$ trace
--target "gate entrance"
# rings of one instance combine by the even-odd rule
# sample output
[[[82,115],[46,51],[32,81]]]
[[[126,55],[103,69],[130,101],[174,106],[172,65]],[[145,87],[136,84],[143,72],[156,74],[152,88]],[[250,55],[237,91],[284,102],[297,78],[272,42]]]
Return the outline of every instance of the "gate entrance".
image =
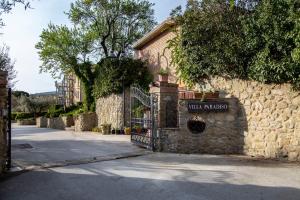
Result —
[[[132,86],[130,89],[130,118],[131,138],[131,142],[139,146],[155,151],[156,142],[157,138],[157,128],[156,123],[157,125],[158,107],[158,97],[154,94],[149,94],[145,93],[142,89],[137,86]]]

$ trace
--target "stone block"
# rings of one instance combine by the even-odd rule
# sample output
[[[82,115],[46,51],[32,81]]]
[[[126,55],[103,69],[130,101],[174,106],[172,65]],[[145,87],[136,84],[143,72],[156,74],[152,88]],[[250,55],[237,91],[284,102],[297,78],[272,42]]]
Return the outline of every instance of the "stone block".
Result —
[[[76,132],[87,131],[92,131],[93,128],[97,127],[98,123],[97,122],[97,114],[95,113],[84,113],[75,117],[75,130]]]

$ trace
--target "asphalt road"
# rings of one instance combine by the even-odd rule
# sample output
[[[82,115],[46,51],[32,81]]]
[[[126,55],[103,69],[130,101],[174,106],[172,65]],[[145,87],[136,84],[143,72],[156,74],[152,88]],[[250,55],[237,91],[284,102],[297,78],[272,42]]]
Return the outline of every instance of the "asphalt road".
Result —
[[[89,161],[106,159],[112,157],[118,157],[144,154],[145,150],[131,144],[129,136],[123,135],[101,135],[90,132],[81,132],[81,133],[70,131],[64,131],[52,129],[41,128],[37,128],[34,126],[21,126],[13,125],[12,134],[12,157],[14,166],[19,166],[26,169],[29,168],[33,168],[37,166],[50,166],[65,165],[75,163],[84,163]]]
[[[186,155],[174,154],[155,153],[136,157],[118,159],[112,158],[107,161],[101,161],[87,164],[37,169],[7,178],[0,181],[0,200],[150,200],[154,199],[175,200],[300,200],[300,163],[283,163],[271,161],[252,160],[248,158],[239,156]],[[110,150],[115,153],[140,151],[140,149],[130,144],[127,139],[108,138],[104,139],[99,136],[83,136],[72,136],[67,133],[44,129],[44,132],[29,126],[31,130],[14,132],[14,144],[27,142],[34,147],[36,151],[28,150],[25,158],[21,156],[25,154],[14,154],[15,158],[26,161],[32,154],[31,162],[52,161],[61,158],[68,159],[69,154],[72,158],[78,153],[78,161],[87,156],[102,155],[111,155]],[[93,147],[88,147],[90,143]]]

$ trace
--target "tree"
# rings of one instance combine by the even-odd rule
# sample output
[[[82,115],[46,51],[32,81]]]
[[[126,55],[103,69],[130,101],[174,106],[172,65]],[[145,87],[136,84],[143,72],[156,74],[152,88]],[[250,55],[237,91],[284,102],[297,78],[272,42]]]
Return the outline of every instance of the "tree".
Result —
[[[248,53],[244,48],[244,35],[242,27],[241,17],[249,15],[251,11],[246,8],[251,5],[249,1],[238,1],[233,8],[225,0],[204,0],[202,1],[192,0],[188,2],[186,10],[182,15],[178,9],[173,15],[178,25],[181,26],[180,32],[175,39],[170,41],[169,46],[172,50],[172,62],[177,66],[179,75],[190,86],[201,81],[211,76],[217,75],[234,78],[236,77],[243,78],[247,77],[247,62],[249,62],[249,57]]]
[[[101,64],[104,59],[114,55],[119,58],[122,54],[131,55],[131,44],[140,38],[147,32],[151,30],[155,24],[153,14],[152,4],[145,0],[78,0],[71,4],[71,8],[68,14],[69,18],[74,26],[71,29],[66,26],[58,26],[51,24],[42,32],[40,42],[35,46],[39,51],[40,58],[43,62],[41,69],[42,72],[50,72],[54,77],[63,73],[74,73],[82,82],[84,86],[85,98],[84,102],[86,110],[93,110],[94,99],[92,95],[95,76],[95,66]]]
[[[106,96],[112,94],[120,94],[123,90],[123,86],[127,88],[134,84],[138,84],[141,88],[146,89],[148,88],[150,83],[153,81],[153,77],[148,70],[146,63],[140,60],[136,60],[131,58],[123,58],[119,60],[115,59],[105,59],[101,65],[97,65],[96,70],[97,75],[95,78],[94,94],[96,98]],[[119,65],[122,67],[115,67]]]
[[[16,4],[20,4],[24,5],[25,9],[29,8],[30,6],[30,1],[28,0],[0,0],[0,27],[4,26],[4,22],[2,20],[1,15],[3,15],[5,13],[9,13]]]
[[[297,0],[263,0],[256,8],[251,17],[245,19],[243,28],[245,33],[246,42],[245,48],[254,55],[253,56],[249,65],[249,78],[265,83],[292,83],[294,87],[300,89],[300,47],[299,43],[300,39],[300,29],[299,25],[300,13],[300,2]]]
[[[190,0],[186,10],[183,14],[176,14],[178,10],[174,13],[176,21],[181,27],[181,31],[176,38],[170,41],[169,45],[172,49],[172,60],[177,65],[179,74],[183,80],[192,85],[213,76],[222,76],[228,78],[233,78],[250,79],[264,83],[291,83],[296,88],[300,89],[300,2],[297,0],[253,0],[235,1],[235,7],[230,7],[225,1],[219,0],[206,0],[200,1],[194,0]]]
[[[6,71],[8,74],[9,87],[14,87],[15,82],[13,81],[16,77],[16,71],[14,69],[14,61],[12,61],[9,55],[9,49],[8,47],[4,45],[0,50],[0,71]]]

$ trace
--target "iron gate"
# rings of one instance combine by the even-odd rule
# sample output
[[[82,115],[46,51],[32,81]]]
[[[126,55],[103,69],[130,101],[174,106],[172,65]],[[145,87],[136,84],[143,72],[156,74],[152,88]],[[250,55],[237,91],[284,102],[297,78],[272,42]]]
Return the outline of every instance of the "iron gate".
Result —
[[[131,138],[131,142],[139,146],[155,151],[157,136],[157,126],[156,128],[157,120],[157,115],[158,111],[157,110],[158,104],[157,99],[157,95],[153,94],[149,94],[145,93],[142,89],[137,86],[132,86],[130,89],[130,120]]]

